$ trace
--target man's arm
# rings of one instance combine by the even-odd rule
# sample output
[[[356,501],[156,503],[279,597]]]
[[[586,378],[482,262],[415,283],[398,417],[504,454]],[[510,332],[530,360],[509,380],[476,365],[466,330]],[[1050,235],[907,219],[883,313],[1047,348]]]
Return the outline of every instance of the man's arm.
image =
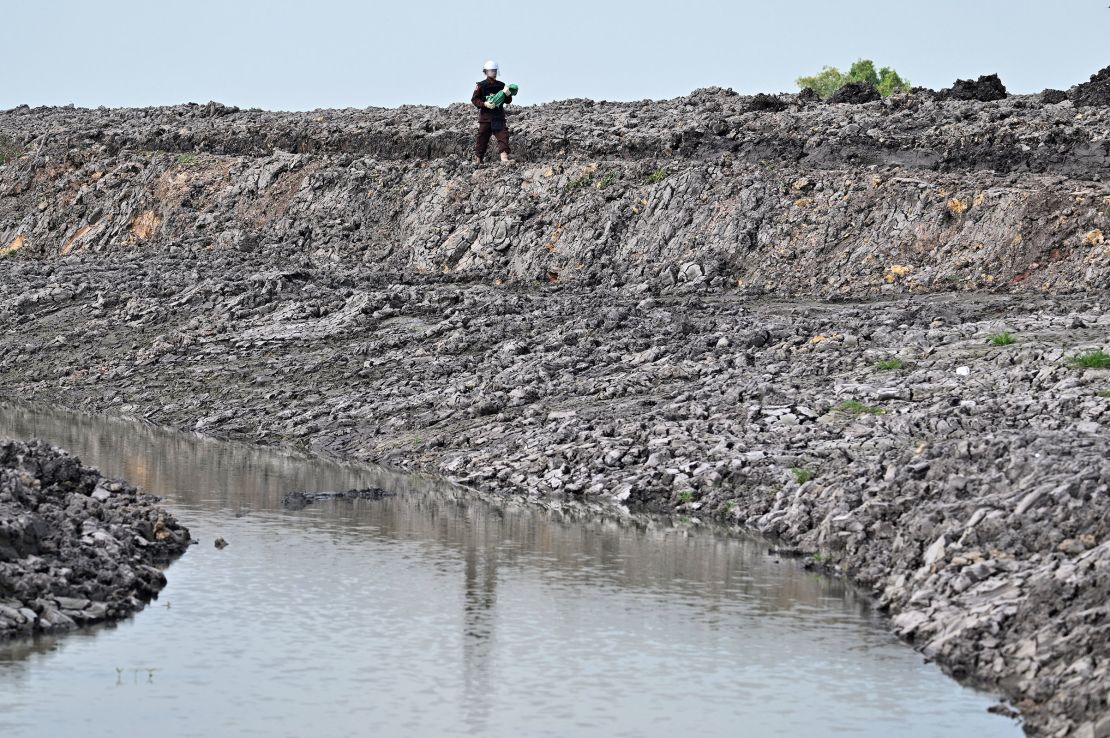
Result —
[[[482,95],[480,84],[475,86],[475,90],[472,96],[471,101],[474,106],[481,109],[493,109],[493,106],[488,103]]]

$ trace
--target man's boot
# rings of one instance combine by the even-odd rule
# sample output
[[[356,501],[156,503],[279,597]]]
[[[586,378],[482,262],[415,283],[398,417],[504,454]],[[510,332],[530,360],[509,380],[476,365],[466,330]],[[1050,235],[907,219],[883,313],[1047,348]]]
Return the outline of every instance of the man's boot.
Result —
[[[500,153],[500,162],[503,164],[507,164],[511,161],[508,153]]]
[[[483,161],[482,157],[474,156],[472,160],[472,163],[476,166],[480,166],[482,165]]]

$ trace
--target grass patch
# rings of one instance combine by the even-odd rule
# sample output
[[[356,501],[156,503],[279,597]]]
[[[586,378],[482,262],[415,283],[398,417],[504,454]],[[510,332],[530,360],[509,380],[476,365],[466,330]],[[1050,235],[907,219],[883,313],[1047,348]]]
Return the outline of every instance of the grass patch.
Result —
[[[807,482],[814,478],[815,475],[813,471],[804,467],[793,467],[789,470],[799,485]]]
[[[856,416],[867,414],[872,415],[881,415],[886,413],[885,409],[877,406],[869,406],[857,400],[845,400],[837,405],[835,409],[841,412]]]
[[[660,168],[650,174],[645,178],[645,182],[649,184],[655,184],[661,182],[669,176],[668,170],[664,168]]]
[[[0,136],[0,165],[3,165],[16,158],[22,153],[22,149],[7,136]]]
[[[611,170],[605,173],[597,185],[597,189],[605,189],[617,181],[620,177],[620,173],[616,170]]]
[[[990,336],[990,343],[995,346],[1007,346],[1016,343],[1016,340],[1009,331],[1003,331]]]
[[[571,191],[581,189],[587,187],[593,179],[590,175],[583,175],[583,176],[570,180],[565,186],[566,190]]]
[[[686,504],[693,501],[694,497],[693,491],[689,490],[683,490],[678,494],[677,498],[680,504]]]
[[[1090,368],[1099,369],[1110,368],[1110,354],[1101,349],[1095,349],[1075,356],[1070,359],[1069,363],[1072,367],[1079,368]]]
[[[1096,396],[1103,398],[1110,398],[1110,390],[1101,390],[1096,392]]]
[[[889,358],[881,360],[876,363],[876,368],[882,371],[891,371],[904,369],[906,366],[905,362],[897,358]]]
[[[189,152],[178,154],[175,160],[175,165],[182,167],[190,167],[196,165],[197,161],[197,157],[195,153]]]

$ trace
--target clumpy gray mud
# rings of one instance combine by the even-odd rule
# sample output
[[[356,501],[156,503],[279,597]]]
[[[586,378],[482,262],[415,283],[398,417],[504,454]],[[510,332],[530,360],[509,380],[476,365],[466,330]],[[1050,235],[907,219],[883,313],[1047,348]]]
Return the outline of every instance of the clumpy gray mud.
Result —
[[[752,528],[871,589],[899,633],[955,675],[1005,695],[1033,734],[1107,736],[1110,728],[1110,371],[1074,365],[1073,357],[1110,345],[1110,187],[1110,109],[1099,104],[1106,74],[1062,94],[957,101],[925,90],[861,104],[824,104],[806,95],[751,98],[712,88],[673,101],[610,103],[574,100],[520,109],[510,117],[518,163],[477,169],[467,163],[473,113],[467,106],[270,113],[210,104],[139,110],[17,109],[0,114],[0,132],[19,153],[0,169],[0,377],[9,396],[122,415],[257,443],[302,445],[320,452],[439,473],[483,490],[541,500],[564,496]]]
[[[167,583],[161,569],[188,548],[190,535],[170,514],[156,506],[157,498],[143,494],[128,484],[103,478],[95,469],[81,465],[79,460],[46,443],[0,440],[0,639],[66,631],[82,625],[119,620],[143,608]]]

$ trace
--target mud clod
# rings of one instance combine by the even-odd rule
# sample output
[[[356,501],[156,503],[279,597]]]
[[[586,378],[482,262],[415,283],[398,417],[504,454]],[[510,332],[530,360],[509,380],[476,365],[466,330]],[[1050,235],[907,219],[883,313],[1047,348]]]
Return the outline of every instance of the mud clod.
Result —
[[[1089,81],[1078,85],[1071,90],[1069,97],[1076,106],[1110,106],[1110,67],[1106,67],[1091,77]]]
[[[784,110],[788,107],[786,102],[777,96],[770,95],[763,93],[759,93],[754,96],[749,104],[748,108],[749,112],[779,112]]]
[[[829,97],[826,102],[830,104],[846,104],[859,105],[877,101],[881,99],[881,95],[875,86],[864,83],[848,83],[840,88]]]
[[[1061,103],[1068,100],[1068,94],[1062,90],[1052,89],[1045,89],[1041,94],[1040,99],[1042,104],[1053,105]]]
[[[1006,99],[1007,91],[997,73],[990,75],[981,76],[976,80],[957,80],[952,87],[945,91],[943,96],[947,99],[966,101],[989,102]]]

